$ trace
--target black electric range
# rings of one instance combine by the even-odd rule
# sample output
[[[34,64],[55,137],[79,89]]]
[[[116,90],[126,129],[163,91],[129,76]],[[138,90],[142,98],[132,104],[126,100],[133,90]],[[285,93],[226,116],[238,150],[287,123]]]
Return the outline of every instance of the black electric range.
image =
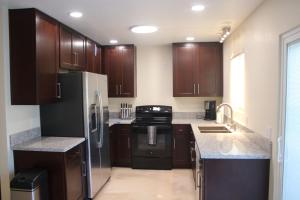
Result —
[[[172,167],[172,107],[168,106],[154,105],[150,105],[146,106],[136,106],[136,120],[131,124],[132,128],[132,168],[141,169],[171,169]]]

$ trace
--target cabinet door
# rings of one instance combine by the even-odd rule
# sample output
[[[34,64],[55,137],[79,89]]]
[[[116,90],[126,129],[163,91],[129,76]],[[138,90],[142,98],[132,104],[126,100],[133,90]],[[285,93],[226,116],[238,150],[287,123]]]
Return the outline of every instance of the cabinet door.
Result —
[[[121,79],[121,65],[120,54],[121,54],[117,47],[105,47],[104,52],[104,57],[105,73],[107,74],[108,78],[108,96],[111,97],[119,97],[120,93],[119,94],[120,88],[119,80]]]
[[[64,157],[63,153],[53,152],[23,151],[14,151],[14,162],[15,172],[17,173],[26,169],[39,168],[47,170],[48,174],[48,184],[49,200],[66,200],[65,175],[65,168]]]
[[[114,166],[115,166],[116,157],[115,159],[116,152],[115,154],[116,146],[116,134],[115,127],[117,126],[113,125],[112,127],[109,127],[109,131],[110,147],[110,155],[111,165]]]
[[[58,24],[54,20],[50,20],[45,16],[39,13],[36,17],[36,64],[38,77],[37,80],[37,93],[39,104],[54,102],[56,102],[57,98],[57,76],[59,61],[59,28]]]
[[[65,173],[66,179],[66,192],[67,200],[79,200],[84,198],[84,183],[82,173],[82,149],[81,145],[70,150],[66,153],[65,157],[66,175]]]
[[[96,44],[92,41],[88,39],[86,41],[86,70],[89,72],[96,72],[96,64],[95,66],[96,58]]]
[[[195,73],[197,62],[197,49],[195,44],[173,44],[173,96],[176,97],[192,97],[196,95],[196,84],[194,80]]]
[[[15,9],[9,10],[10,58],[10,75],[11,103],[14,105],[36,105],[56,102],[56,96],[57,74],[59,54],[59,26],[56,20],[53,19],[34,9]]]
[[[73,64],[72,47],[72,32],[62,26],[60,26],[60,67],[66,69],[71,69],[73,68]]]
[[[174,125],[173,128],[173,167],[176,168],[189,168],[191,167],[191,163],[190,156],[191,158],[190,151],[190,137],[189,126],[187,125]]]
[[[119,57],[121,68],[121,77],[119,89],[119,96],[124,97],[134,97],[135,95],[135,91],[134,93],[135,87],[134,77],[135,75],[135,50],[134,46],[127,46],[125,47],[120,49],[120,55],[119,53],[120,59]]]
[[[197,92],[198,96],[202,96],[206,97],[213,96],[221,96],[222,94],[222,48],[221,44],[217,43],[201,43],[203,44],[199,44],[198,49],[199,56],[198,57],[199,60],[197,76]]]
[[[130,131],[130,125],[117,125],[115,131],[116,138],[115,151],[115,159],[116,157],[115,164],[118,166],[123,166],[127,167],[131,166],[131,150]]]
[[[104,71],[102,69],[102,50],[100,46],[97,46],[96,49],[95,65],[95,72],[99,74],[104,74]]]
[[[74,32],[72,34],[72,45],[73,61],[73,65],[77,68],[81,70],[85,70],[86,69],[85,56],[85,40],[84,36],[78,34]]]

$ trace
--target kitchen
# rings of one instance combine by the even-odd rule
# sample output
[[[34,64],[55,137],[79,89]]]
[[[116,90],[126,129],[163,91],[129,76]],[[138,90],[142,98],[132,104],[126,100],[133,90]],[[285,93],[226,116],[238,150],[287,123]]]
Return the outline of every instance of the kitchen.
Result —
[[[58,43],[60,54],[52,59],[53,54],[37,54],[47,60],[46,64],[59,65],[60,71],[58,79],[69,71],[85,71],[82,65],[93,66],[87,70],[108,75],[108,106],[110,118],[107,122],[112,139],[110,144],[117,153],[115,157],[110,158],[113,166],[111,178],[99,193],[101,199],[113,199],[113,194],[109,197],[110,184],[116,186],[111,191],[122,194],[134,189],[123,186],[132,174],[140,172],[139,176],[150,174],[144,181],[140,180],[140,184],[146,183],[152,177],[165,175],[170,179],[175,176],[192,187],[187,193],[196,193],[193,187],[200,188],[198,171],[194,182],[189,144],[194,140],[204,162],[205,169],[215,169],[219,179],[213,176],[205,180],[216,181],[218,190],[224,197],[210,196],[218,193],[205,184],[204,199],[238,199],[241,191],[246,188],[245,181],[238,181],[240,188],[236,185],[226,188],[223,181],[229,179],[222,176],[222,169],[213,168],[222,164],[206,162],[214,152],[214,147],[221,145],[221,149],[227,150],[213,156],[220,156],[217,160],[226,157],[226,161],[241,155],[241,162],[254,158],[261,162],[253,164],[253,170],[260,170],[261,176],[251,176],[252,164],[235,162],[230,169],[237,168],[232,175],[237,179],[245,176],[246,180],[258,179],[246,183],[256,183],[252,191],[257,190],[253,195],[260,195],[261,199],[281,199],[283,191],[292,192],[293,187],[282,187],[282,159],[280,154],[282,146],[279,128],[282,108],[281,103],[287,95],[279,95],[284,92],[280,86],[282,78],[281,47],[288,32],[294,30],[299,25],[297,9],[300,4],[296,1],[252,1],[245,7],[243,1],[233,0],[228,3],[220,0],[214,3],[206,1],[176,2],[167,1],[163,3],[155,1],[151,3],[132,1],[99,4],[93,0],[89,6],[78,2],[72,6],[65,2],[61,4],[53,0],[41,3],[33,1],[23,2],[15,1],[1,1],[1,75],[1,135],[1,183],[2,199],[10,199],[10,182],[20,168],[25,167],[24,162],[18,162],[17,158],[24,158],[23,154],[13,153],[12,141],[24,140],[23,136],[34,137],[46,134],[43,111],[47,105],[52,105],[57,99],[44,99],[48,94],[62,96],[66,90],[47,76],[41,79],[34,76],[34,72],[56,74],[56,71],[39,71],[39,65],[31,64],[31,71],[14,71],[12,59],[13,55],[9,41],[13,42],[9,27],[9,9],[24,8],[36,8],[41,10],[43,19],[50,17],[52,23],[57,21],[63,25],[48,31],[58,32],[61,41],[62,37],[60,28],[64,27],[78,42],[74,45],[91,44],[96,48],[83,48],[83,57],[80,53],[80,48],[74,51],[71,60],[73,69],[65,69],[71,66],[63,66],[62,45]],[[131,122],[135,119],[125,120],[119,119],[120,106],[122,102],[132,106],[133,116],[137,115],[136,108],[144,105],[162,105],[171,106],[172,144],[172,162],[179,161],[172,165],[173,170],[154,171],[150,170],[130,170],[132,158],[131,149]],[[235,127],[229,128],[233,133],[216,133],[220,130],[213,129],[213,133],[204,133],[208,127],[220,127],[213,121],[198,120],[205,116],[205,101],[216,101],[216,107],[222,103],[228,103],[234,108],[233,117]],[[214,48],[221,48],[223,55],[219,57],[222,64],[210,71],[200,68],[205,75],[198,80],[202,73],[194,72],[193,55],[204,49],[200,42],[213,42]],[[146,23],[157,25],[157,32],[150,34],[134,34],[129,29],[133,26]],[[94,69],[98,64],[89,65],[85,54],[97,56],[101,50],[102,67]],[[19,60],[31,58],[34,52],[21,46],[16,50],[22,50],[24,56],[17,54],[16,67]],[[149,199],[176,199],[176,194],[180,200],[185,198],[174,191],[174,196],[168,196],[162,192]],[[77,9],[83,13],[82,18],[74,19],[68,16],[69,12]],[[229,108],[225,117],[217,116],[231,125]],[[129,67],[125,71],[119,67],[114,72],[112,66],[121,66],[124,61]],[[121,59],[107,59],[105,52],[114,52],[109,56],[119,56]],[[196,11],[191,10],[192,6],[198,4],[206,5]],[[244,131],[251,134],[234,134],[233,128]],[[122,186],[113,181],[123,174]],[[165,12],[170,6],[176,11],[169,16]],[[38,94],[40,98],[31,98],[36,89],[41,89]],[[221,37],[227,33],[230,26],[230,35],[220,43]],[[239,141],[247,141],[245,147],[242,152]],[[254,140],[255,152],[248,151]],[[54,47],[41,45],[35,47],[49,49]],[[187,37],[195,37],[193,42],[186,41]],[[104,5],[101,13],[95,8]],[[216,137],[220,143],[210,143]],[[179,45],[183,43],[187,43],[188,49]],[[20,31],[28,32],[22,28],[15,35],[21,35]],[[298,199],[295,193],[289,199]],[[230,137],[234,137],[234,141],[225,141]],[[24,15],[21,20],[21,24],[26,22]],[[152,10],[157,10],[157,15],[152,15]],[[42,88],[38,84],[46,86],[47,92]],[[148,109],[161,110],[158,106]],[[127,198],[139,198],[138,194]],[[167,187],[172,187],[172,183],[167,182]],[[132,13],[132,16],[126,17],[126,13]],[[116,197],[125,199],[126,195]],[[42,28],[41,33],[48,34]],[[141,195],[139,199],[148,199]],[[234,195],[227,198],[225,194]],[[108,18],[112,22],[106,24]],[[117,74],[114,78],[110,74]],[[246,68],[235,67],[240,65]],[[75,121],[70,128],[75,124],[79,126]],[[173,168],[186,168],[181,170]],[[147,187],[157,189],[150,185]],[[93,54],[88,54],[89,49]],[[242,172],[246,169],[249,173]],[[123,7],[124,13],[120,12]]]

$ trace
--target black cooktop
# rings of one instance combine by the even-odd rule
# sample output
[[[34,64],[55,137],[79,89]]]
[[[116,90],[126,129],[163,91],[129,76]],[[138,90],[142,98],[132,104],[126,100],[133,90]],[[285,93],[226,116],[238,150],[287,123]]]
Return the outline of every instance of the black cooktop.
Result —
[[[136,109],[136,120],[132,123],[135,124],[160,124],[171,123],[172,121],[172,108],[171,106],[155,105],[149,105],[145,106],[137,106]]]

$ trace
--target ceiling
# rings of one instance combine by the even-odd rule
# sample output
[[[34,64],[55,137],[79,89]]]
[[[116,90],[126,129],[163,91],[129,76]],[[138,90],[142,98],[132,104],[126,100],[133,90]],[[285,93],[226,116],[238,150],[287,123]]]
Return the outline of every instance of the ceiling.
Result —
[[[139,45],[151,45],[166,44],[176,42],[184,42],[187,36],[194,36],[196,41],[219,41],[218,33],[220,32],[223,26],[229,24],[234,29],[258,6],[264,1],[262,0],[85,0],[0,0],[10,8],[24,8],[35,7],[73,28],[102,44],[109,44],[109,39],[116,39],[123,44],[133,43]],[[129,31],[129,27],[136,25],[146,25],[155,25],[159,27],[159,31],[155,33],[138,35]],[[195,12],[191,11],[191,6],[198,3],[205,5],[206,9],[201,12]],[[72,19],[68,14],[74,10],[83,12],[83,17],[79,19]]]

